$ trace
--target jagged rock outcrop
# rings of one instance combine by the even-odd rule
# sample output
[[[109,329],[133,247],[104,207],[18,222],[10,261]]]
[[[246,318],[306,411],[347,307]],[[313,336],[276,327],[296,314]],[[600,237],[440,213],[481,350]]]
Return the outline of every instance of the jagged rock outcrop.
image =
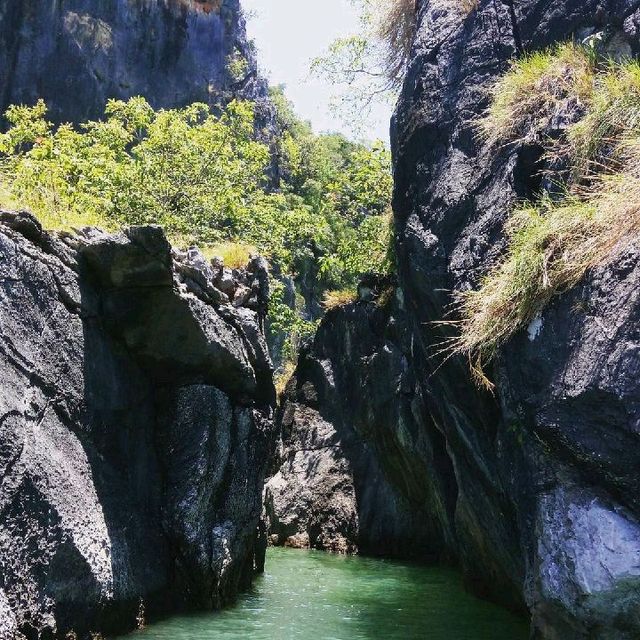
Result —
[[[401,299],[387,289],[379,301],[358,303],[330,311],[321,324],[313,342],[302,351],[296,373],[288,386],[278,414],[280,440],[275,473],[267,483],[265,503],[272,543],[317,548],[345,553],[354,552],[409,558],[449,557],[453,543],[449,513],[456,497],[448,494],[453,470],[444,450],[444,437],[436,430],[425,430],[428,413],[416,382],[411,359],[411,346]],[[369,295],[370,287],[360,289]]]
[[[108,2],[93,0],[46,0],[36,3],[19,0],[5,0],[0,6],[0,113],[10,104],[32,104],[39,98],[44,98],[50,108],[50,117],[53,121],[78,123],[101,116],[108,98],[126,99],[138,95],[144,96],[154,108],[180,107],[193,102],[203,102],[214,106],[232,96],[258,101],[259,127],[269,124],[273,116],[266,82],[258,76],[254,50],[246,37],[244,20],[239,0],[119,0]]]
[[[174,254],[159,227],[134,227],[112,236],[89,228],[77,234],[48,235],[29,214],[0,213],[0,612],[0,639],[63,638],[72,628],[82,639],[92,632],[114,633],[134,628],[142,607],[147,617],[184,607],[211,608],[225,604],[250,583],[256,567],[262,566],[265,540],[258,532],[264,472],[270,451],[274,394],[271,369],[259,316],[263,263],[254,260],[251,272],[237,273],[235,288],[247,287],[253,293],[235,305],[217,286],[219,278],[196,250]]]
[[[640,6],[638,2],[577,0],[461,3],[455,0],[419,0],[416,5],[418,26],[406,79],[392,125],[396,183],[394,201],[399,287],[403,307],[392,311],[389,320],[372,326],[395,327],[400,317],[406,333],[403,339],[380,340],[381,333],[365,330],[380,311],[361,302],[326,316],[311,351],[304,356],[287,401],[309,406],[302,389],[311,381],[318,390],[317,413],[334,428],[337,440],[354,432],[363,447],[370,451],[388,483],[423,520],[413,531],[426,527],[425,547],[458,562],[474,590],[532,616],[532,637],[538,640],[633,640],[640,637],[640,436],[639,326],[640,246],[637,242],[618,246],[610,263],[592,269],[578,286],[553,300],[541,316],[502,347],[489,373],[495,384],[495,394],[476,388],[465,360],[442,353],[452,330],[439,322],[452,319],[452,292],[473,288],[505,247],[504,223],[518,200],[535,197],[544,186],[544,151],[534,140],[491,149],[478,140],[473,122],[488,104],[488,90],[517,54],[570,38],[601,34],[601,46],[638,54]],[[391,355],[397,349],[407,358],[403,385]],[[354,456],[346,446],[333,456],[350,466]],[[282,423],[286,440],[289,424],[285,407]],[[346,400],[323,390],[340,388]],[[344,378],[345,371],[360,370],[358,377]],[[411,398],[412,411],[397,412]],[[351,471],[354,487],[360,473]],[[309,358],[317,371],[310,375]],[[286,510],[278,518],[287,524]]]

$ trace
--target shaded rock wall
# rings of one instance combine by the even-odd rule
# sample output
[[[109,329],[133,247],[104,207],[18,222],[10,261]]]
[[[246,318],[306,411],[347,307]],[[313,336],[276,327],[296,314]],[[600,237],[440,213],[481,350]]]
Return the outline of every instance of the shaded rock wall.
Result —
[[[23,0],[5,0],[0,7],[0,109],[3,114],[8,105],[16,103],[32,104],[39,98],[44,98],[50,108],[50,117],[55,121],[81,122],[101,116],[108,98],[124,99],[141,94],[155,107],[178,107],[197,101],[215,105],[232,95],[261,102],[262,127],[271,117],[271,110],[266,101],[267,85],[257,74],[255,55],[246,38],[244,20],[238,0],[116,0],[112,3],[93,0],[50,0],[34,3]],[[246,64],[239,74],[231,72],[227,63],[230,58],[244,59]]]
[[[364,301],[327,315],[290,388],[280,421],[286,442],[293,424],[293,443],[313,440],[316,421],[295,420],[296,413],[309,406],[329,424],[317,433],[335,432],[333,456],[350,474],[348,497],[355,496],[348,527],[365,540],[369,524],[359,511],[358,486],[366,485],[368,474],[355,464],[365,449],[391,490],[415,520],[387,511],[401,525],[402,547],[417,556],[431,554],[458,562],[473,590],[511,607],[531,613],[533,638],[548,640],[632,640],[640,636],[640,449],[639,324],[640,247],[637,242],[617,247],[612,262],[592,270],[580,285],[555,300],[528,330],[521,331],[502,349],[489,374],[496,384],[495,395],[475,387],[464,359],[445,358],[441,351],[451,333],[437,322],[450,318],[452,291],[472,288],[505,248],[504,224],[516,201],[536,196],[542,186],[542,148],[521,142],[498,149],[481,145],[472,122],[487,105],[489,89],[515,55],[575,36],[580,38],[599,32],[632,53],[640,50],[637,28],[640,18],[638,2],[495,2],[483,0],[469,13],[455,0],[420,0],[417,4],[418,29],[405,83],[391,127],[396,174],[394,203],[399,283],[396,306],[386,313]],[[300,487],[309,483],[300,454],[290,447],[278,474],[292,472]],[[290,524],[292,507],[283,499],[275,524],[282,528]],[[396,497],[379,506],[380,512],[399,503]],[[307,400],[309,383],[317,400]],[[398,533],[388,522],[391,539]],[[332,502],[326,495],[316,505]]]
[[[508,600],[510,594],[521,594],[533,617],[534,634],[542,638],[634,638],[640,631],[637,609],[640,598],[638,499],[640,493],[638,411],[638,346],[637,321],[638,247],[620,247],[611,265],[595,269],[580,286],[554,302],[530,330],[521,332],[502,350],[493,372],[497,387],[495,398],[474,388],[464,362],[433,357],[446,335],[434,327],[450,310],[451,291],[477,285],[480,276],[504,247],[503,224],[518,199],[534,197],[541,186],[541,148],[521,143],[495,150],[479,144],[473,130],[473,120],[487,104],[487,89],[507,67],[509,59],[520,52],[596,32],[625,41],[631,52],[640,49],[636,30],[638,3],[630,2],[483,2],[467,16],[455,3],[427,0],[419,3],[419,26],[409,70],[393,123],[396,189],[395,204],[399,276],[412,326],[420,384],[431,399],[430,411],[446,438],[459,486],[455,520],[461,565],[496,598]],[[636,595],[618,598],[620,590]]]
[[[210,301],[216,290],[215,279],[199,253],[173,254],[159,227],[135,227],[114,236],[88,229],[78,235],[50,236],[29,215],[0,212],[0,578],[0,638],[60,638],[72,628],[83,638],[91,631],[115,632],[133,629],[142,604],[148,617],[185,607],[214,608],[229,602],[263,564],[264,540],[258,533],[264,472],[270,450],[273,391],[270,365],[257,313],[248,306],[235,306],[218,290],[219,302]],[[248,284],[260,274],[245,275]]]
[[[362,302],[328,312],[311,344],[303,350],[295,376],[289,384],[279,411],[280,451],[275,474],[266,485],[266,505],[272,544],[306,544],[313,548],[409,558],[450,557],[454,546],[451,522],[455,484],[443,437],[430,423],[424,400],[417,385],[410,355],[411,345],[400,297],[388,300],[384,305]]]

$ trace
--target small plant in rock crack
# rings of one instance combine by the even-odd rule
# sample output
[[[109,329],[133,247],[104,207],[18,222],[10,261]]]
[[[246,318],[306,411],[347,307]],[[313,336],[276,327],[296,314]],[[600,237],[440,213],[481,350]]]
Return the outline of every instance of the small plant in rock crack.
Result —
[[[144,629],[146,624],[145,613],[145,608],[144,601],[141,596],[139,600],[138,612],[136,618],[136,629],[140,630]]]

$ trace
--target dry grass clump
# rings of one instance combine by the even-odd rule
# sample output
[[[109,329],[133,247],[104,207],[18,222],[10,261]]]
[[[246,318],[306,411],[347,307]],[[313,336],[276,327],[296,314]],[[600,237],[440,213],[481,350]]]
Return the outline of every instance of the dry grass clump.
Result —
[[[395,287],[390,286],[383,289],[379,294],[374,303],[380,308],[386,308],[391,305],[395,297],[396,291]]]
[[[324,293],[323,300],[323,305],[326,310],[329,310],[347,305],[357,300],[357,292],[351,289],[343,289],[341,290],[331,290]]]
[[[640,139],[633,146],[634,161],[623,172],[604,176],[585,193],[580,196],[569,196],[559,203],[544,198],[540,203],[523,206],[514,213],[507,226],[509,248],[503,259],[486,277],[478,290],[463,293],[457,296],[462,319],[459,323],[460,335],[454,341],[454,351],[468,355],[476,380],[486,386],[491,386],[483,372],[484,365],[492,359],[500,346],[516,332],[530,323],[554,297],[576,285],[590,268],[606,262],[620,243],[637,237],[640,233]]]
[[[479,0],[460,0],[460,4],[464,15],[469,15],[478,8],[479,4]]]
[[[490,89],[491,103],[483,117],[478,120],[477,127],[480,137],[490,144],[511,142],[521,139],[534,138],[563,106],[572,101],[579,105],[588,102],[592,96],[595,73],[594,57],[585,48],[574,43],[565,43],[545,51],[530,53],[513,62],[509,71]]]
[[[221,257],[226,267],[233,269],[238,269],[246,266],[250,260],[251,256],[259,253],[256,247],[247,243],[229,241],[229,242],[220,243],[215,245],[206,245],[200,249],[204,256],[208,259],[215,257]]]
[[[547,142],[548,156],[561,155],[570,171],[565,197],[558,201],[544,195],[538,202],[518,206],[505,227],[509,246],[504,256],[488,273],[477,290],[458,294],[457,301],[459,336],[452,340],[452,351],[468,356],[476,379],[486,386],[492,386],[484,374],[484,367],[511,336],[534,320],[555,296],[575,286],[589,269],[610,260],[615,248],[640,236],[640,63],[633,61],[615,63],[608,61],[599,64],[574,45],[561,45],[552,53],[534,54],[514,64],[511,71],[497,83],[493,96],[494,101],[480,125],[490,143],[499,139],[488,124],[504,126],[500,139],[516,140],[525,137],[533,122],[545,122],[566,99],[582,100],[583,113],[579,120],[569,127],[564,138]],[[571,69],[566,66],[572,59],[577,66]],[[559,89],[549,89],[555,81],[559,83]]]
[[[632,133],[640,133],[640,64],[636,61],[629,61],[622,63],[610,63],[595,77],[586,115],[569,129],[567,137],[567,153],[571,161],[579,171],[586,172],[592,169],[591,165],[609,164],[611,160],[616,161],[616,152],[620,138],[627,138]],[[595,171],[602,167],[596,166]]]
[[[383,59],[384,71],[386,76],[396,87],[402,83],[409,59],[417,25],[416,20],[416,0],[388,0],[383,2],[376,1],[374,26],[375,24],[375,34],[382,44],[385,52]]]
[[[281,399],[289,382],[294,374],[297,366],[295,361],[291,360],[287,360],[277,372],[274,378],[274,382],[277,396],[278,399]]]

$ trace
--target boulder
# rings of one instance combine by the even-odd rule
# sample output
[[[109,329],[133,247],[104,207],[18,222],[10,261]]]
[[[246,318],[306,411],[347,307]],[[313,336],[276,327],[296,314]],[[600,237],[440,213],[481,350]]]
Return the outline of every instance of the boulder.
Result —
[[[269,458],[274,394],[266,346],[254,311],[207,303],[190,290],[162,232],[158,227],[137,227],[115,235],[85,229],[77,235],[50,236],[27,214],[0,213],[0,434],[0,638],[63,637],[72,630],[82,639],[93,633],[117,633],[135,628],[141,601],[149,619],[179,608],[216,608],[229,602],[251,582],[255,566],[261,566],[264,549],[258,530],[264,472]]]

